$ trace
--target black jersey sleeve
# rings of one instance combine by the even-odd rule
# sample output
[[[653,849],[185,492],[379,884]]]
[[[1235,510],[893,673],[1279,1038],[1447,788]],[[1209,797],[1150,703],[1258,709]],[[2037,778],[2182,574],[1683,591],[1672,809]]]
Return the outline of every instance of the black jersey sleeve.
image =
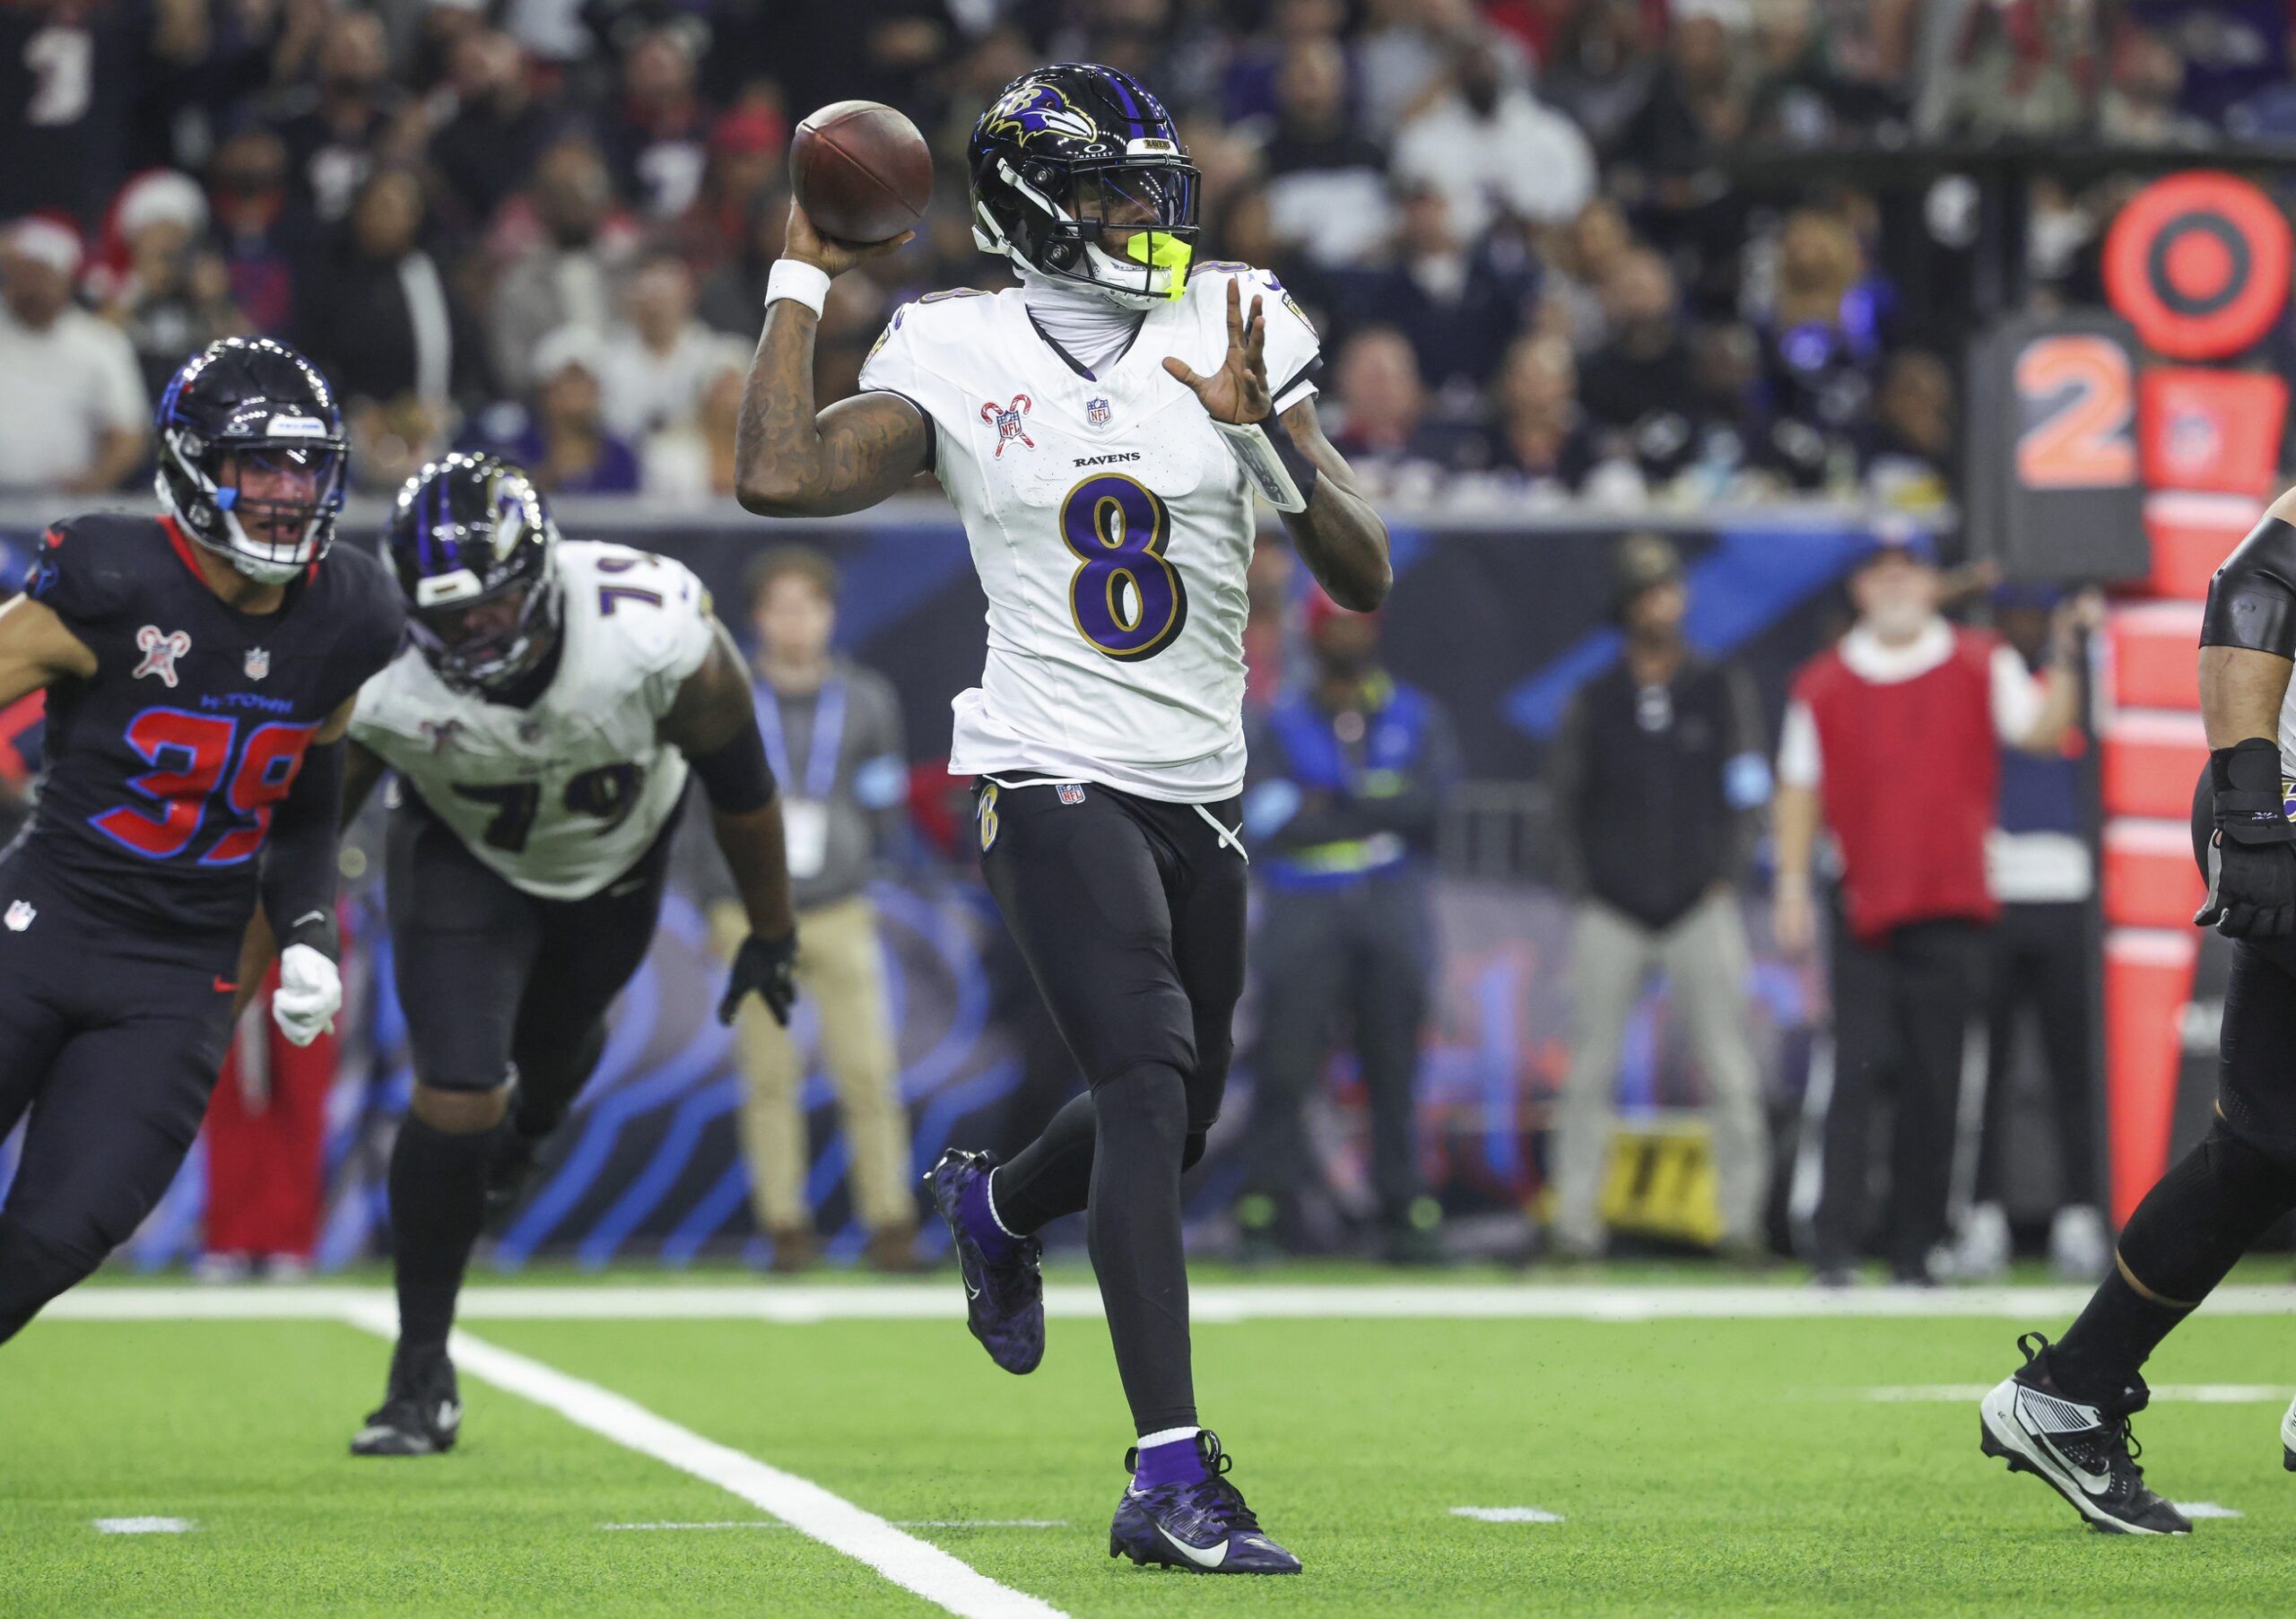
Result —
[[[364,550],[344,549],[332,553],[321,567],[338,594],[333,606],[339,626],[331,670],[332,709],[349,698],[394,658],[401,647],[404,628],[404,606],[399,589],[382,563]]]
[[[107,532],[118,519],[83,517],[62,520],[46,530],[39,551],[30,564],[22,587],[25,595],[47,606],[97,653],[100,662],[108,664],[116,651],[113,644],[132,613],[136,596],[135,572],[141,561],[136,548],[116,543],[120,536]]]

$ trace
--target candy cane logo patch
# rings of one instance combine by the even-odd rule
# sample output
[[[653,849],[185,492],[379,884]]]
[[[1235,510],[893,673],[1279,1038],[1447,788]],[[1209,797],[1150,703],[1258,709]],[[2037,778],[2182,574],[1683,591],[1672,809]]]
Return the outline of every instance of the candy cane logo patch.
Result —
[[[1014,442],[1031,449],[1036,447],[1025,428],[1025,418],[1032,410],[1032,399],[1023,393],[1014,395],[1009,405],[1001,406],[991,401],[981,405],[980,417],[986,422],[993,422],[999,434],[994,455],[1000,459],[1007,445]]]
[[[178,683],[175,662],[187,654],[191,647],[190,637],[183,631],[164,632],[155,625],[146,624],[136,632],[135,643],[144,657],[132,672],[132,678],[156,675],[168,687],[174,688]]]

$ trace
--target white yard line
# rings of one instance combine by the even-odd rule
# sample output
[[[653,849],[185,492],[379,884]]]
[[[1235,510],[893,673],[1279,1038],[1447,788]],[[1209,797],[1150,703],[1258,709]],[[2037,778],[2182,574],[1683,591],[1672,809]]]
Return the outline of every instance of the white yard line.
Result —
[[[2192,1519],[2238,1519],[2246,1516],[2242,1510],[2209,1501],[2171,1502],[2180,1513]]]
[[[457,1370],[558,1413],[573,1423],[733,1493],[948,1612],[972,1619],[1065,1619],[1059,1609],[988,1578],[935,1545],[907,1533],[815,1484],[700,1435],[611,1390],[459,1331],[449,1345]],[[396,1310],[389,1303],[345,1306],[337,1318],[387,1339],[396,1336]]]
[[[158,1515],[93,1519],[92,1525],[97,1532],[110,1535],[178,1534],[190,1533],[196,1527],[192,1519]]]
[[[1492,1507],[1457,1506],[1449,1510],[1452,1516],[1492,1523],[1525,1523],[1552,1524],[1565,1521],[1563,1515],[1533,1506]]]
[[[1273,1319],[1568,1319],[1622,1322],[1691,1319],[2003,1318],[2046,1322],[2076,1314],[2090,1294],[2082,1287],[2024,1286],[1929,1289],[1875,1286],[1831,1291],[1794,1286],[1691,1285],[1626,1286],[1519,1284],[1206,1284],[1191,1290],[1191,1315],[1198,1325]],[[465,1290],[457,1311],[464,1320],[749,1319],[794,1325],[831,1320],[959,1320],[964,1309],[961,1291],[952,1277],[941,1282],[841,1286],[757,1284],[635,1285],[480,1285]],[[47,1307],[44,1318],[83,1320],[342,1319],[348,1310],[389,1309],[391,1294],[383,1288],[254,1284],[243,1286],[99,1285],[80,1287]],[[2243,1284],[2216,1289],[2205,1307],[2211,1316],[2296,1316],[2296,1287]],[[1046,1289],[1047,1313],[1061,1319],[1099,1319],[1102,1310],[1096,1288],[1063,1284]]]
[[[2239,1384],[2162,1384],[2150,1387],[2150,1398],[2155,1402],[2213,1404],[2283,1404],[2291,1396],[2286,1386]],[[1985,1384],[1943,1384],[1935,1385],[1876,1387],[1865,1390],[1866,1398],[1886,1403],[1960,1403],[1979,1401],[1993,1386]]]

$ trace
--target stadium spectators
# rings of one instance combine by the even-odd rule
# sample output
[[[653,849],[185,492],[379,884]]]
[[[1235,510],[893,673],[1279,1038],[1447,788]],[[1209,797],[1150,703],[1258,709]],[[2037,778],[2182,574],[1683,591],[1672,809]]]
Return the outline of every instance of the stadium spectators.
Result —
[[[180,364],[183,356],[219,337],[248,330],[248,318],[231,301],[229,271],[204,238],[207,219],[207,203],[196,182],[176,170],[152,170],[124,188],[112,217],[120,262],[112,273],[103,313],[130,336],[147,395],[156,399]]]
[[[1908,315],[1927,309],[1923,233],[1820,181],[1737,184],[1726,160],[1749,140],[1822,150],[1907,135],[2038,131],[2121,143],[2205,143],[2230,118],[2251,135],[2280,128],[2279,83],[2168,0],[2100,29],[2057,7],[2024,33],[1984,8],[1957,35],[1920,43],[1920,7],[1819,0],[1383,0],[1194,8],[1150,0],[1079,10],[912,1],[854,17],[830,0],[798,0],[765,19],[727,0],[622,9],[518,0],[491,17],[463,3],[394,9],[298,0],[228,9],[197,0],[146,13],[74,10],[41,48],[89,69],[47,73],[8,138],[0,218],[51,206],[93,228],[156,168],[203,175],[228,294],[215,299],[203,245],[178,285],[147,255],[134,307],[99,273],[79,292],[134,326],[146,370],[218,325],[308,336],[309,282],[346,276],[376,335],[348,334],[354,385],[439,443],[493,437],[488,406],[531,399],[536,345],[566,325],[610,334],[635,261],[679,258],[700,287],[702,323],[749,341],[780,227],[782,173],[793,117],[838,96],[887,94],[917,118],[942,160],[938,201],[913,248],[871,269],[876,292],[820,336],[820,382],[848,388],[884,307],[940,286],[1003,284],[1004,270],[971,249],[961,148],[978,107],[1029,62],[1099,54],[1138,71],[1174,106],[1203,171],[1204,254],[1273,266],[1337,349],[1370,324],[1399,326],[1413,347],[1431,421],[1483,450],[1420,456],[1410,499],[1487,500],[1484,456],[1507,436],[1495,373],[1511,342],[1532,329],[1565,337],[1579,360],[1589,419],[1618,431],[1651,500],[1854,493],[1878,452],[1877,386],[1901,346],[1895,283],[1913,279]],[[1628,350],[1653,372],[1743,321],[1760,333],[1758,407],[1708,397],[1693,411],[1635,411],[1616,387]],[[2082,285],[2118,191],[2041,184],[2033,199],[2035,279]],[[382,172],[405,174],[422,195],[404,249],[346,249],[341,230]],[[413,386],[406,316],[433,278],[457,341],[446,389]],[[1615,343],[1609,301],[1648,308],[1663,273],[1674,282],[1673,330],[1655,318]],[[411,181],[388,181],[375,211],[398,237]],[[0,58],[20,59],[22,22],[8,22]],[[677,419],[693,422],[698,393],[681,387]],[[617,427],[639,432],[610,385]]]
[[[304,280],[296,323],[298,345],[326,374],[345,403],[368,402],[388,406],[411,399],[428,414],[443,419],[450,401],[472,397],[482,386],[483,361],[474,335],[452,299],[437,263],[422,245],[427,202],[422,178],[410,168],[377,169],[361,186],[317,274]]]
[[[497,382],[512,396],[523,396],[532,382],[535,345],[563,326],[579,326],[603,336],[613,316],[614,281],[623,256],[618,239],[627,232],[609,230],[617,205],[611,176],[594,143],[571,133],[554,141],[544,152],[534,174],[527,218],[512,223],[526,239],[515,248],[494,290],[490,310],[490,350]]]
[[[1384,149],[1359,128],[1348,105],[1348,64],[1341,46],[1330,38],[1321,37],[1295,43],[1283,56],[1275,78],[1276,121],[1265,152],[1271,231],[1278,240],[1325,266],[1361,262],[1384,242],[1390,222]]]
[[[293,318],[298,274],[310,249],[311,233],[308,220],[292,205],[287,186],[286,148],[274,131],[249,123],[222,140],[208,171],[213,234],[226,270],[230,297],[254,330],[274,335],[288,330]]]
[[[1509,78],[1502,58],[1485,39],[1463,45],[1451,58],[1451,89],[1405,124],[1396,135],[1395,176],[1406,185],[1427,185],[1444,194],[1461,235],[1480,237],[1503,213],[1535,224],[1559,224],[1578,212],[1595,194],[1595,158],[1578,126]]]
[[[727,339],[706,326],[694,316],[694,280],[683,259],[660,252],[644,261],[632,274],[622,300],[622,319],[612,326],[599,358],[607,425],[619,435],[637,444],[659,431],[691,426],[709,383],[728,356]]]
[[[1551,1156],[1556,1251],[1575,1260],[1599,1258],[1606,1240],[1597,1208],[1627,1026],[1652,968],[1662,973],[1686,1022],[1708,1092],[1723,1250],[1743,1263],[1767,1258],[1761,1223],[1769,1181],[1769,1136],[1747,998],[1752,962],[1737,893],[1771,789],[1759,696],[1746,669],[1695,657],[1682,631],[1690,600],[1679,555],[1661,535],[1639,533],[1620,543],[1614,618],[1627,640],[1620,663],[1575,692],[1548,759],[1555,807],[1554,853],[1564,889],[1577,901],[1570,973],[1573,1013],[1572,1062],[1562,1089]]]
[[[117,486],[143,458],[148,438],[151,408],[132,344],[117,327],[74,304],[73,289],[83,259],[79,239],[69,225],[37,215],[16,222],[0,242],[0,490],[49,490],[93,494]]]
[[[640,487],[639,462],[631,446],[605,427],[603,403],[603,340],[584,326],[569,326],[545,338],[534,355],[536,380],[533,409],[523,429],[503,443],[502,453],[530,473],[538,486],[551,495],[631,493]]]

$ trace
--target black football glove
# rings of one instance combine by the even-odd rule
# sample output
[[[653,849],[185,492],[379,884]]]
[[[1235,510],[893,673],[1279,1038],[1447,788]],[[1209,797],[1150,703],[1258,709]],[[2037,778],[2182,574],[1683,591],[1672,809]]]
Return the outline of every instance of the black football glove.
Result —
[[[2250,738],[2211,753],[2214,830],[2205,848],[2206,901],[2193,919],[2230,937],[2254,937],[2296,933],[2296,826],[2287,818],[2282,788],[2280,753],[2275,740]]]
[[[726,988],[717,1012],[720,1023],[732,1024],[744,997],[753,989],[760,995],[778,1023],[787,1027],[795,997],[794,965],[798,944],[795,928],[770,941],[752,934],[744,939],[733,962]]]

